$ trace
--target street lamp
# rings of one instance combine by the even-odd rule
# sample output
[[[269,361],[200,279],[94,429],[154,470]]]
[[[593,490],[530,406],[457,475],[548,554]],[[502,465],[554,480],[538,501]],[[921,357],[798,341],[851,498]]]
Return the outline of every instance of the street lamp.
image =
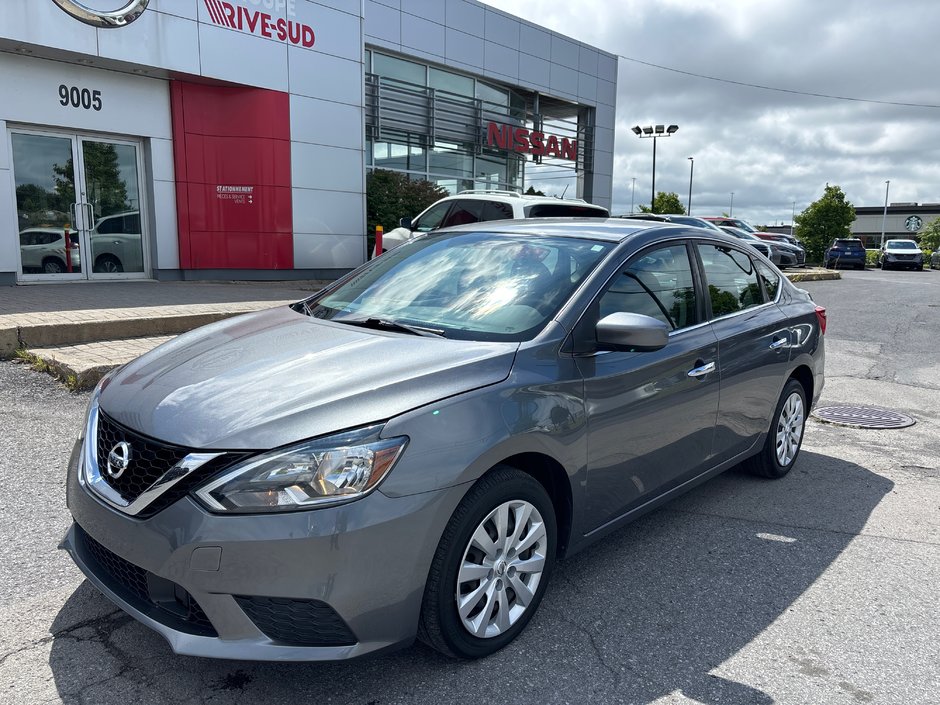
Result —
[[[652,213],[656,211],[654,207],[655,201],[656,149],[657,138],[662,136],[669,137],[673,135],[679,128],[674,124],[667,127],[661,124],[652,126],[635,126],[631,129],[640,138],[653,138],[653,162],[652,171],[651,204],[650,208]]]
[[[889,192],[890,180],[886,180],[886,191],[884,208],[883,215],[883,220],[881,233],[881,237],[880,248],[884,249],[885,233],[886,218],[888,203],[888,196]]]
[[[636,177],[632,177],[632,181],[631,204],[631,214],[635,213],[634,212],[635,194],[636,181]]]
[[[731,192],[730,195],[731,196],[730,200],[729,217],[733,217],[733,204],[734,192]]]
[[[792,239],[794,230],[795,210],[795,201],[792,201],[791,216],[790,236]]]
[[[694,157],[691,156],[687,158],[690,162],[690,173],[689,190],[687,211],[688,215],[692,214],[691,208],[692,188],[694,168]]]

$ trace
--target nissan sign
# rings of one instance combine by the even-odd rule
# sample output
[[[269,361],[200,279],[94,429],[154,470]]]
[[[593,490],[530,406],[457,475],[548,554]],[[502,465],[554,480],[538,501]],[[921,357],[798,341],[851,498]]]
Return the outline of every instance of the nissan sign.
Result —
[[[148,7],[150,0],[133,0],[127,3],[120,9],[112,11],[102,11],[91,8],[76,0],[52,0],[55,4],[72,17],[82,22],[97,28],[118,28],[126,26],[135,21]]]

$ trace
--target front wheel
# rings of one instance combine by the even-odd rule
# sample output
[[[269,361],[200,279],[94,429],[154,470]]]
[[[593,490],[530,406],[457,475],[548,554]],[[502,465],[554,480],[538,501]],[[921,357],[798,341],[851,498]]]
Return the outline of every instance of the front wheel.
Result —
[[[432,563],[425,589],[418,634],[420,640],[447,656],[469,659],[485,657],[507,645],[521,633],[539,605],[554,564],[556,548],[556,520],[552,503],[543,486],[530,475],[509,466],[497,466],[475,484],[455,511],[442,536]]]
[[[745,467],[753,473],[767,478],[782,478],[791,470],[799,453],[804,433],[807,411],[806,393],[802,385],[796,379],[790,379],[785,386],[775,411],[772,424],[764,445],[760,452],[745,462]]]

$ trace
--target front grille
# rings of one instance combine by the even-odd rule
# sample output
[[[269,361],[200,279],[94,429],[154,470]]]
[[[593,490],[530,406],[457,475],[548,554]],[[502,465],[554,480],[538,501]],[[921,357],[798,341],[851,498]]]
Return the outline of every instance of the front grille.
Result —
[[[97,457],[100,475],[121,497],[125,502],[131,503],[190,453],[190,449],[160,442],[137,433],[118,423],[99,411],[98,420],[98,436],[96,444]],[[220,471],[246,457],[248,453],[224,453],[206,463],[158,496],[136,516],[140,518],[147,518],[168,507],[188,494],[195,486]],[[107,468],[108,456],[114,446],[123,441],[131,446],[131,457],[129,465],[119,478],[112,477]]]
[[[180,586],[156,575],[122,558],[102,545],[76,524],[76,538],[85,551],[89,568],[117,594],[140,611],[177,630],[196,635],[217,637],[218,635],[204,611],[186,590]]]
[[[151,486],[171,468],[187,456],[188,451],[184,448],[154,441],[132,431],[99,412],[98,419],[97,458],[102,478],[126,501],[132,502]],[[115,479],[108,471],[108,455],[119,442],[127,442],[131,448],[130,464],[120,477]]]
[[[347,646],[356,644],[356,638],[343,620],[333,608],[322,601],[313,600],[249,596],[234,596],[239,605],[261,632],[273,640],[286,645],[332,647]]]

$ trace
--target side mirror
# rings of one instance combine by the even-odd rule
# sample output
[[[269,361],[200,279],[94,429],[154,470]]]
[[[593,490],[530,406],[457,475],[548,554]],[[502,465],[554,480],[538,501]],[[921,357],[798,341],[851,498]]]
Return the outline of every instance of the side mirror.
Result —
[[[618,312],[609,315],[600,320],[596,327],[596,336],[599,349],[643,352],[652,352],[663,348],[667,345],[670,328],[666,323],[645,315],[622,312]]]
[[[399,222],[399,226],[406,229],[411,230],[413,229],[412,219],[407,217],[402,217]]]

